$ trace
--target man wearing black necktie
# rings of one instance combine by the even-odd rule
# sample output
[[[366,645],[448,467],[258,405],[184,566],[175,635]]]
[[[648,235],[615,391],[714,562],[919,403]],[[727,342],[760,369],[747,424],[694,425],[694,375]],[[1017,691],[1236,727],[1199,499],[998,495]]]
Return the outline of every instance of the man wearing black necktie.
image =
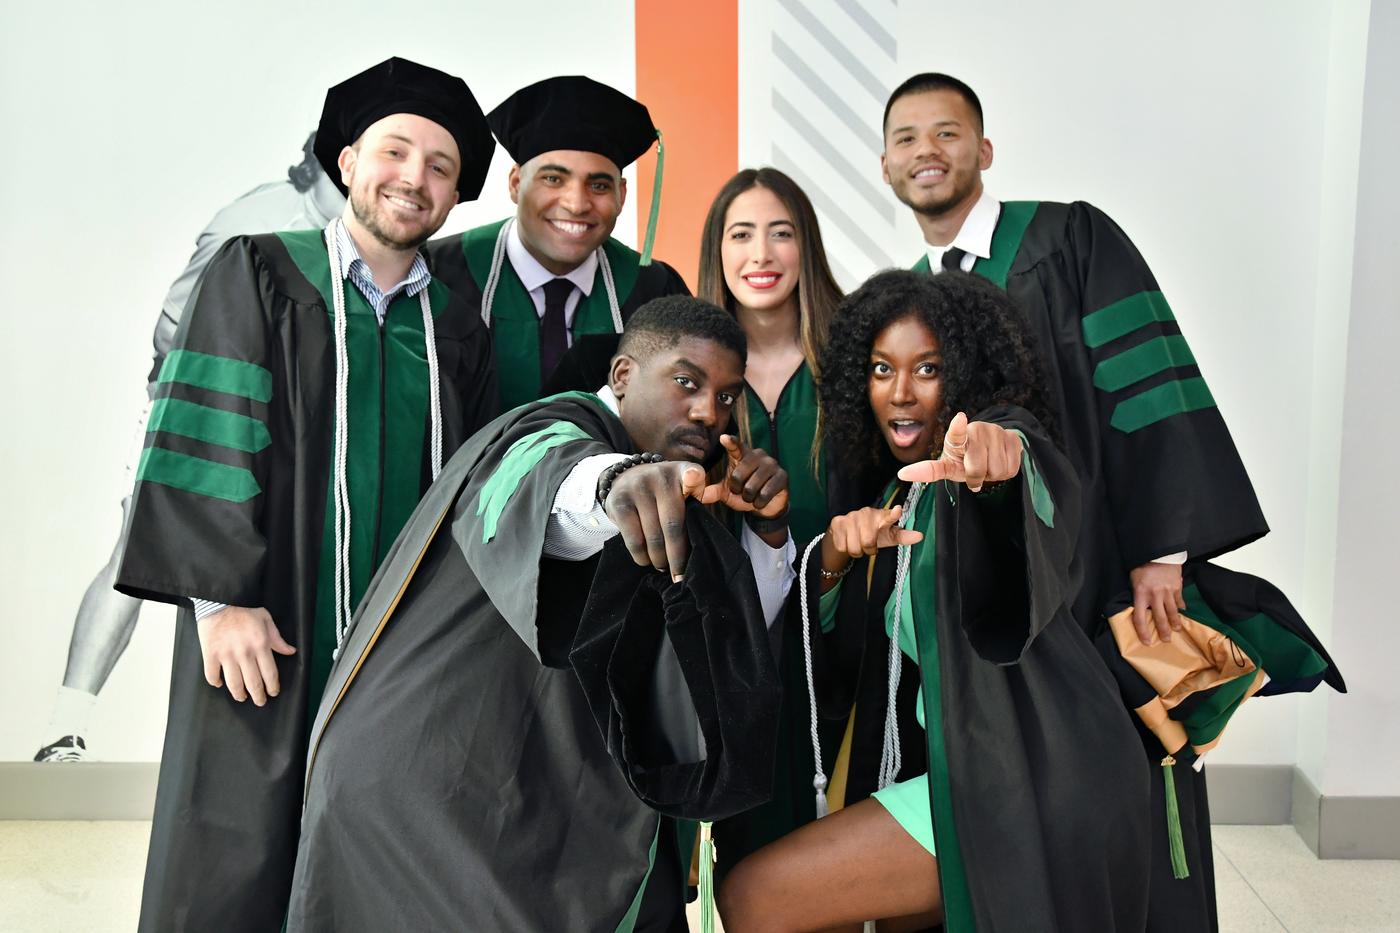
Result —
[[[429,243],[433,274],[480,311],[494,334],[502,407],[508,409],[539,398],[568,350],[585,335],[597,335],[602,346],[599,372],[577,387],[591,391],[603,384],[617,338],[633,310],[656,296],[690,293],[679,275],[665,263],[651,261],[648,249],[639,254],[610,237],[626,200],[627,185],[621,171],[648,150],[659,136],[645,106],[612,88],[581,76],[551,78],[519,90],[487,116],[493,132],[515,162],[509,177],[509,192],[518,209],[514,217]]]
[[[926,253],[914,268],[933,273],[952,268],[981,275],[1006,290],[1023,308],[1042,351],[1063,445],[1079,473],[1084,492],[1078,553],[1084,581],[1072,608],[1091,635],[1103,625],[1104,608],[1121,593],[1134,605],[1134,625],[1143,643],[1176,631],[1193,570],[1182,566],[1229,552],[1265,534],[1268,529],[1239,455],[1180,328],[1150,269],[1124,232],[1105,214],[1087,203],[999,202],[984,191],[981,175],[992,166],[993,147],[984,134],[983,110],[975,92],[960,80],[943,74],[918,74],[905,82],[889,97],[883,121],[882,175],[898,199],[912,210],[924,236]],[[1162,744],[1143,728],[1155,800],[1149,930],[1208,930],[1217,928],[1205,777],[1180,755],[1162,761]],[[1169,854],[1165,772],[1172,769],[1189,877],[1175,877]]]

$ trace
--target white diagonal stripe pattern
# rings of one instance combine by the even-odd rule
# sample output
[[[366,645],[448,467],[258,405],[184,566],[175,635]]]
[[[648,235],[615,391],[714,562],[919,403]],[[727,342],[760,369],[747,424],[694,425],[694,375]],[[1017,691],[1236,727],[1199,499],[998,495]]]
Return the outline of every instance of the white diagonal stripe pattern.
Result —
[[[771,26],[766,150],[773,165],[792,176],[805,190],[816,207],[833,272],[844,289],[851,290],[872,272],[891,265],[895,253],[898,204],[881,179],[879,157],[883,147],[880,120],[888,93],[898,83],[896,0],[769,0],[767,18]]]

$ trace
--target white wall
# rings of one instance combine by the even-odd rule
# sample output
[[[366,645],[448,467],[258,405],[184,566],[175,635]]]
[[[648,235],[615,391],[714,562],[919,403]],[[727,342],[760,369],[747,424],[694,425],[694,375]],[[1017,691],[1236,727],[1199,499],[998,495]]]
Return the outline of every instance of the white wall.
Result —
[[[1319,790],[1326,796],[1400,796],[1400,678],[1396,675],[1400,638],[1395,600],[1389,596],[1399,566],[1396,529],[1400,529],[1400,499],[1394,480],[1400,473],[1400,420],[1395,407],[1400,394],[1400,371],[1395,364],[1400,346],[1400,297],[1395,290],[1395,269],[1400,257],[1400,235],[1393,224],[1400,211],[1400,182],[1393,168],[1400,148],[1400,59],[1393,53],[1400,44],[1400,5],[1377,2],[1371,9],[1357,192],[1349,326],[1346,341],[1344,402],[1336,416],[1340,429],[1340,483],[1337,499],[1335,578],[1330,642],[1335,658],[1349,680],[1349,696],[1319,701],[1326,712],[1326,749],[1320,761],[1308,760],[1305,765]],[[1320,328],[1329,309],[1319,307]],[[1311,730],[1303,730],[1303,741],[1309,741]]]
[[[0,646],[0,760],[27,760],[47,737],[42,733],[63,668],[74,613],[86,584],[106,559],[117,533],[125,457],[144,398],[151,335],[167,286],[185,265],[195,237],[216,210],[257,184],[283,178],[319,115],[325,88],[391,55],[405,56],[463,76],[487,110],[523,84],[554,74],[586,73],[631,94],[635,85],[632,3],[621,0],[578,0],[552,5],[427,0],[404,8],[359,0],[309,4],[252,0],[218,6],[147,0],[130,5],[79,1],[56,7],[5,1],[0,36],[0,228],[0,302],[6,327],[0,358],[0,392],[7,401],[0,491],[5,529],[0,541]],[[97,755],[110,760],[154,760],[159,757],[166,707],[173,612],[148,606],[129,648],[99,699],[93,722]],[[504,177],[510,161],[499,149],[481,201],[454,209],[448,225],[459,230],[509,213]],[[631,242],[636,220],[625,211],[616,234]]]
[[[1395,315],[1375,271],[1394,266],[1393,234],[1388,258],[1357,248],[1358,317],[1346,342],[1355,227],[1370,241],[1389,230],[1383,218],[1355,211],[1366,62],[1395,57],[1400,38],[1364,0],[1119,5],[1108,0],[964,4],[900,1],[893,19],[900,75],[938,69],[967,79],[981,94],[997,156],[987,184],[1001,198],[1087,199],[1108,211],[1135,238],[1173,304],[1239,445],[1274,532],[1229,560],[1280,585],[1321,632],[1332,631],[1332,542],[1366,569],[1338,574],[1336,605],[1358,620],[1332,642],[1355,695],[1395,702],[1394,657],[1370,653],[1362,637],[1387,622],[1376,581],[1392,564],[1365,564],[1366,555],[1393,553],[1388,529],[1369,521],[1379,502],[1394,508],[1393,469],[1358,484],[1351,469],[1374,466],[1367,431],[1396,421],[1386,409],[1386,314]],[[31,756],[62,670],[73,610],[114,539],[125,456],[149,363],[149,336],[164,292],[211,213],[254,184],[280,177],[317,113],[324,87],[393,53],[463,74],[488,109],[517,86],[550,74],[583,72],[630,91],[634,80],[631,2],[602,0],[548,5],[425,2],[415,20],[362,0],[309,7],[253,0],[208,12],[167,1],[124,11],[93,3],[67,4],[62,28],[51,13],[7,3],[0,45],[0,124],[8,130],[0,161],[0,285],[6,324],[0,387],[9,401],[0,579],[10,600],[0,618],[0,761]],[[1369,770],[1400,774],[1394,755],[1377,760],[1350,730],[1376,712],[1346,698],[1275,698],[1246,705],[1213,761],[1305,764],[1326,792],[1398,792],[1352,778]],[[99,755],[144,761],[158,757],[168,682],[170,614],[149,611],[98,704]],[[777,0],[740,0],[740,155],[745,164],[768,161],[771,30],[790,28]],[[482,202],[455,210],[451,230],[505,214],[504,157],[499,153]],[[1367,137],[1366,190],[1381,192],[1393,137]],[[918,255],[918,231],[903,211],[888,241],[891,260],[904,264]],[[1366,131],[1397,76],[1392,63],[1366,75]],[[631,240],[635,215],[625,211],[618,234]]]
[[[966,80],[980,95],[996,157],[985,182],[1001,199],[1088,200],[1109,212],[1133,236],[1170,300],[1247,464],[1274,533],[1226,561],[1274,581],[1301,606],[1307,601],[1304,556],[1310,488],[1307,459],[1315,319],[1319,305],[1319,225],[1346,178],[1318,170],[1328,158],[1345,166],[1347,153],[1323,131],[1359,108],[1359,70],[1348,85],[1345,63],[1364,56],[1367,3],[1342,0],[1334,29],[1332,7],[1300,0],[1150,5],[1071,0],[1051,4],[903,2],[887,25],[899,44],[893,84],[918,71],[942,71]],[[781,116],[765,105],[771,88],[787,89],[791,69],[768,54],[776,35],[862,114],[878,136],[881,108],[790,12],[788,0],[743,0],[741,34],[740,152],[747,164],[770,160],[775,136],[786,134]],[[1297,758],[1298,698],[1284,697],[1246,706],[1213,758],[1216,762],[1293,763]],[[921,237],[911,215],[901,207],[893,229],[866,231],[883,241],[891,264],[906,265],[919,256]],[[878,156],[864,154],[845,123],[815,105],[807,115],[829,139],[839,139],[879,185]],[[869,45],[846,0],[812,0],[852,49]],[[846,269],[868,273],[874,266],[828,233],[828,245]],[[1349,262],[1349,213],[1325,219],[1346,232],[1335,249]],[[1330,278],[1331,295],[1345,294],[1350,275]],[[1358,119],[1353,119],[1350,154],[1353,192]],[[1313,620],[1325,628],[1330,603],[1321,600]],[[803,163],[796,168],[813,178],[823,169]],[[859,5],[874,12],[885,4],[869,0]]]

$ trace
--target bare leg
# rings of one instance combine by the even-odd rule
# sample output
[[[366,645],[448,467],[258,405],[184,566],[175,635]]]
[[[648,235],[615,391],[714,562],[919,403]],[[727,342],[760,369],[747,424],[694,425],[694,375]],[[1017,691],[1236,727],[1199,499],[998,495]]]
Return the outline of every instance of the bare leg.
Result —
[[[942,904],[936,861],[876,800],[867,799],[807,825],[747,857],[729,873],[718,893],[719,910],[727,933],[781,931],[858,930],[865,919],[895,918],[891,925],[881,924],[881,929],[924,927],[941,922]]]

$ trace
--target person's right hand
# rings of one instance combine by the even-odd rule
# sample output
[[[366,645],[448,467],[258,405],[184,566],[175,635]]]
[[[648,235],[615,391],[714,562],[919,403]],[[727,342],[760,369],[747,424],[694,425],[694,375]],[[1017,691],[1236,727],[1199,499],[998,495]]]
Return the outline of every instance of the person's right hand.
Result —
[[[627,469],[614,480],[604,504],[604,511],[618,528],[629,553],[639,566],[651,566],[670,573],[673,582],[682,579],[689,551],[689,544],[685,526],[685,501],[686,497],[699,498],[706,485],[705,471],[699,465],[688,461],[667,461],[661,463],[643,464]]]
[[[248,608],[229,606],[198,621],[197,625],[207,683],[217,688],[226,685],[232,698],[241,703],[250,696],[259,708],[280,692],[280,682],[273,652],[283,655],[293,655],[297,650],[283,639],[269,613],[263,608]]]
[[[894,546],[915,544],[923,540],[923,534],[918,531],[899,528],[898,523],[902,515],[902,505],[887,509],[868,507],[832,518],[822,542],[822,566],[830,573],[840,572],[850,561],[862,556],[873,555],[880,549]]]

